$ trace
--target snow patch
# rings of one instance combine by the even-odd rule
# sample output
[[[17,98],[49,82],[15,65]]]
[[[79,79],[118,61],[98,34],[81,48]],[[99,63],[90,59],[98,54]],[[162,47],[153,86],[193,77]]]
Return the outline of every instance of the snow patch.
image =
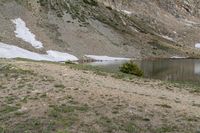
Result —
[[[33,47],[37,49],[42,48],[43,48],[43,45],[40,41],[36,40],[35,35],[32,33],[31,32],[26,26],[25,22],[20,18],[15,19],[11,20],[16,26],[16,31],[15,29],[16,37],[19,38],[20,38],[26,42],[30,43]]]
[[[187,26],[191,27],[195,25],[196,25],[200,24],[198,23],[190,20],[184,19],[180,21],[185,24]]]
[[[130,58],[126,58],[116,57],[102,56],[92,55],[85,55],[85,57],[91,58],[91,59],[99,61],[116,61],[119,60],[117,61],[122,60],[132,60]]]
[[[0,58],[22,58],[34,60],[39,61],[47,61],[58,62],[71,61],[75,61],[79,59],[74,56],[66,53],[62,53],[57,51],[47,51],[47,54],[40,54],[29,51],[18,47],[17,46],[5,44],[0,42]]]
[[[168,36],[162,35],[162,37],[168,40],[173,41],[174,41],[174,39]]]
[[[195,48],[200,48],[200,43],[196,43],[198,44],[195,44]]]
[[[128,15],[131,15],[133,13],[131,11],[123,10],[120,11]]]
[[[177,56],[173,56],[169,58],[173,59],[185,59],[187,57]]]
[[[79,59],[73,55],[66,53],[59,52],[57,51],[50,50],[46,52],[48,53],[47,54],[51,57],[55,59],[57,61],[67,61],[68,60],[72,61],[76,61]]]

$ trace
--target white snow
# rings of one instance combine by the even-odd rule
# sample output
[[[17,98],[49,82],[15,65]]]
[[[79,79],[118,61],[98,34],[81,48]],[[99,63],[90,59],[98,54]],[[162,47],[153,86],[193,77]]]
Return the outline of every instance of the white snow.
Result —
[[[57,61],[67,61],[68,60],[72,61],[76,61],[79,59],[73,55],[66,53],[59,52],[57,51],[50,50],[48,51],[47,52],[48,56],[52,57],[53,58]]]
[[[40,54],[29,51],[18,47],[17,46],[5,44],[0,42],[0,58],[22,58],[34,60],[39,61],[50,61],[54,62],[71,61],[76,61],[79,59],[74,56],[67,53],[63,53],[56,51],[51,51],[53,50],[47,51],[47,54]]]
[[[133,13],[131,11],[123,10],[120,11],[128,15],[131,15]]]
[[[173,56],[169,58],[173,59],[185,59],[187,57],[177,56]]]
[[[99,61],[115,61],[119,60],[117,61],[122,60],[132,60],[130,58],[126,58],[116,57],[102,56],[92,55],[85,55],[86,57]]]
[[[40,41],[36,40],[35,35],[32,33],[31,32],[29,29],[29,28],[26,27],[26,23],[20,18],[16,18],[18,19],[13,19],[12,21],[16,26],[16,31],[15,29],[16,37],[20,38],[26,42],[30,43],[32,46],[38,49],[41,48],[43,48],[43,45]]]
[[[191,27],[195,25],[198,25],[199,23],[186,19],[180,19],[180,23],[181,22],[187,26]]]
[[[196,43],[198,44],[195,44],[195,48],[200,48],[200,43]]]
[[[174,41],[174,39],[168,36],[164,35],[162,35],[162,37],[168,40],[173,41]]]

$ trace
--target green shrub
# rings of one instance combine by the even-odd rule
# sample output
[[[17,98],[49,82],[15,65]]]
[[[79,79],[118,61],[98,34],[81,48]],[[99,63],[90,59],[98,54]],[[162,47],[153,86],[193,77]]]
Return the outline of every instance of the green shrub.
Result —
[[[132,62],[134,61],[130,61],[130,62],[125,63],[120,67],[120,71],[124,73],[131,74],[138,76],[141,76],[139,77],[143,76],[143,72],[137,65]]]
[[[76,64],[74,62],[70,61],[66,61],[65,64]]]

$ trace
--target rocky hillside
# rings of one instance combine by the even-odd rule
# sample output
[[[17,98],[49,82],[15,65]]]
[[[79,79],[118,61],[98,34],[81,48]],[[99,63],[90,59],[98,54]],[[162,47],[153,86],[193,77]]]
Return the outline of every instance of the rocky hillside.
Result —
[[[1,29],[0,38],[1,42],[18,46],[34,52],[43,53],[48,50],[55,50],[72,54],[80,58],[87,54],[98,55],[118,56],[135,58],[158,57],[186,56],[199,57],[199,50],[194,45],[200,42],[200,2],[193,0],[169,0],[165,1],[161,0],[75,0],[77,1],[69,0],[1,0],[0,3],[0,31]],[[45,47],[41,49],[35,49],[19,38],[15,37],[15,25],[10,20],[20,18],[26,22],[26,26],[35,34],[36,38],[42,42]]]

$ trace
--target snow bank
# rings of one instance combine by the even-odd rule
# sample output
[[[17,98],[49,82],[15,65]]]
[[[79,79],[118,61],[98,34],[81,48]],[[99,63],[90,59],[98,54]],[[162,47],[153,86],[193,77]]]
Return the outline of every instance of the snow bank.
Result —
[[[26,26],[25,22],[20,18],[18,18],[11,21],[16,25],[16,31],[15,29],[16,37],[23,39],[24,41],[29,43],[34,47],[38,49],[41,48],[43,48],[43,44],[39,41],[37,41],[34,34],[32,33],[31,32]]]
[[[48,56],[52,57],[53,58],[58,61],[67,61],[68,60],[72,61],[76,61],[79,59],[73,55],[66,53],[59,52],[57,51],[50,50],[48,51],[47,52]]]
[[[86,55],[84,56],[98,61],[115,61],[119,60],[117,61],[122,60],[132,60],[130,58],[126,58],[114,57],[104,56],[90,55]]]
[[[40,54],[29,51],[18,47],[17,46],[5,44],[0,42],[0,58],[22,58],[34,60],[39,61],[50,61],[54,62],[71,61],[75,61],[79,59],[74,56],[66,53],[63,53],[55,51],[47,51],[48,54]]]
[[[200,43],[196,43],[198,44],[195,44],[195,48],[200,48]]]
[[[15,46],[14,45],[10,45],[2,43],[0,43],[0,57],[3,58],[17,58],[17,57],[30,59],[35,60],[50,60],[47,56],[39,54],[32,52],[29,51]]]
[[[185,59],[187,57],[177,56],[173,56],[169,58],[173,59]]]

